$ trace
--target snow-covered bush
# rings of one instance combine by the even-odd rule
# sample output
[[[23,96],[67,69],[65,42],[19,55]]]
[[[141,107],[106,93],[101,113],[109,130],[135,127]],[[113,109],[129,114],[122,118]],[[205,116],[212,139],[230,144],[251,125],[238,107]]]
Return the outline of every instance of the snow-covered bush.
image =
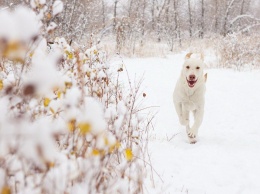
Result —
[[[221,66],[227,68],[233,68],[239,70],[246,68],[259,68],[260,60],[260,38],[259,34],[253,34],[249,35],[237,34],[233,33],[235,34],[230,34],[222,39],[219,44],[219,49],[221,57]]]
[[[13,10],[6,9],[0,12],[0,129],[0,189],[1,193],[113,193],[141,193],[143,189],[143,182],[146,172],[146,139],[150,122],[141,116],[136,103],[140,87],[140,83],[128,90],[118,83],[118,78],[124,70],[123,66],[114,71],[106,61],[106,54],[94,47],[83,50],[76,45],[72,48],[63,37],[57,37],[53,43],[48,43],[48,34],[56,27],[54,23],[50,23],[50,18],[61,12],[62,6],[60,1],[55,1],[50,5],[44,1],[31,0],[30,5],[33,9],[22,7],[17,7]]]

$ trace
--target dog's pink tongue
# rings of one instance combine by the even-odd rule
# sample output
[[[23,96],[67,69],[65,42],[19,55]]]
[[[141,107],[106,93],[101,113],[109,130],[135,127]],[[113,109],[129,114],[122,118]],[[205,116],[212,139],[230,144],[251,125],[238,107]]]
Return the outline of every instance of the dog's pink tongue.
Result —
[[[195,81],[188,81],[189,88],[190,87],[194,87],[195,83]]]

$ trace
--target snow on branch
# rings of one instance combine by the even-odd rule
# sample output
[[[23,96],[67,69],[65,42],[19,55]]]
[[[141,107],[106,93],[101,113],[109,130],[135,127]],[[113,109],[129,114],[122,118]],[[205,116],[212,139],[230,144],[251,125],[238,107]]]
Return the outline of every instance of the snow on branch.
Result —
[[[113,69],[106,60],[106,53],[99,49],[94,45],[90,48],[81,48],[76,43],[72,46],[62,37],[56,37],[52,43],[48,39],[48,34],[58,26],[50,19],[62,11],[62,6],[58,0],[48,6],[45,1],[37,1],[31,0],[32,9],[19,7],[13,10],[4,10],[0,12],[0,143],[0,193],[75,193],[79,194],[92,193],[142,193],[146,170],[147,142],[146,137],[152,120],[144,117],[141,110],[145,107],[138,107],[138,99],[140,90],[140,81],[135,87],[133,91],[128,91],[115,78],[121,76],[124,68]]]
[[[237,21],[241,19],[246,18],[252,19],[256,21],[260,21],[260,19],[256,18],[252,15],[244,14],[245,15],[241,15],[237,16],[234,18],[229,22],[231,25],[235,23]]]

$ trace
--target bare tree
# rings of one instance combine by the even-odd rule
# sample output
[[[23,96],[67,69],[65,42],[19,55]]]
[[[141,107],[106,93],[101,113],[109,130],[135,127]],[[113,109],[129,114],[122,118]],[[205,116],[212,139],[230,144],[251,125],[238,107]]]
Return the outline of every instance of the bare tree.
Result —
[[[199,37],[202,38],[204,37],[205,24],[204,19],[205,21],[204,16],[205,9],[204,6],[204,0],[201,0],[201,21],[200,26]]]
[[[189,21],[189,31],[190,39],[192,36],[192,30],[193,26],[192,15],[191,7],[190,0],[188,0],[188,7]]]
[[[227,3],[226,10],[224,18],[223,31],[223,35],[226,36],[228,32],[228,22],[231,10],[234,4],[235,0],[231,0],[227,1]]]
[[[215,0],[215,16],[214,14],[215,22],[215,26],[214,24],[215,28],[215,32],[219,31],[218,30],[219,23],[218,16],[218,0]]]
[[[103,22],[103,26],[102,24],[103,28],[105,28],[106,24],[106,20],[105,9],[106,9],[104,0],[102,0],[102,10]]]
[[[151,13],[152,17],[151,15],[152,19],[152,30],[156,29],[155,28],[155,0],[152,0],[152,4]]]
[[[178,0],[173,0],[174,10],[174,17],[175,25],[176,39],[178,39],[179,45],[180,46],[182,45],[181,40],[180,26],[180,22],[178,14],[178,6],[177,8],[178,4]]]
[[[145,13],[147,4],[146,0],[143,0],[143,4],[142,17],[141,21],[142,31],[141,29],[142,33],[141,45],[143,45],[143,40],[145,33],[145,20],[146,16]]]
[[[119,0],[115,0],[114,3],[114,8],[113,21],[113,27],[114,31],[116,31],[116,27],[117,21],[116,22],[117,18],[117,5]]]

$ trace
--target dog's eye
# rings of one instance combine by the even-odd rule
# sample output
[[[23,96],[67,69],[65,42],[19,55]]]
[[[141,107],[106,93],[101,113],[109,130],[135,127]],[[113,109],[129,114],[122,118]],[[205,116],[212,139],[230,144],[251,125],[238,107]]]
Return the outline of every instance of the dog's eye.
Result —
[[[189,69],[190,67],[191,66],[186,66],[186,69]]]
[[[196,67],[197,70],[201,69],[199,68],[201,67]]]

